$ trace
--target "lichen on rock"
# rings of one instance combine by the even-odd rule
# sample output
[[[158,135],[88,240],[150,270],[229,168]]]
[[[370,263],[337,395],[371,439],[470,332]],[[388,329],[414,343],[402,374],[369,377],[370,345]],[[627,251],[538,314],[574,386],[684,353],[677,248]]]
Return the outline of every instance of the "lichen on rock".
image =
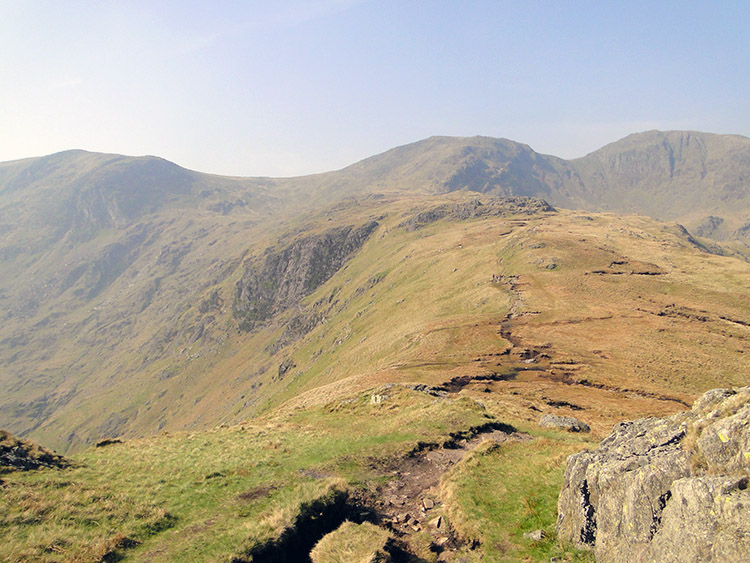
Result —
[[[540,417],[540,426],[561,429],[576,433],[586,433],[590,432],[590,427],[585,423],[573,417],[567,417],[556,415],[547,414]]]

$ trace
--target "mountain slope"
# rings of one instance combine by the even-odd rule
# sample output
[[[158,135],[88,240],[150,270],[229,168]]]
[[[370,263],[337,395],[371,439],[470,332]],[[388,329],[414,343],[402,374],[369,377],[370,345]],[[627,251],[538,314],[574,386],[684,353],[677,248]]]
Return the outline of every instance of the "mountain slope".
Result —
[[[102,230],[130,226],[145,216],[170,207],[201,207],[220,211],[231,204],[245,206],[251,202],[257,211],[262,211],[273,199],[264,188],[269,182],[260,179],[232,179],[193,172],[156,157],[129,157],[72,150],[48,156],[0,164],[0,232],[16,231],[20,223],[35,231],[18,234],[13,240],[48,245],[64,237],[75,243],[88,241]],[[240,191],[247,200],[231,201],[231,196]],[[19,250],[12,247],[6,252]],[[29,235],[37,237],[35,242]]]
[[[0,164],[0,175],[4,181],[0,190],[0,316],[3,320],[0,330],[0,379],[6,391],[0,400],[3,424],[25,435],[53,412],[70,402],[79,393],[110,386],[109,380],[138,371],[159,356],[158,347],[185,298],[212,283],[212,279],[239,262],[242,250],[254,225],[273,214],[278,215],[281,205],[268,191],[268,180],[222,178],[188,171],[160,159],[150,157],[136,158],[71,151],[52,156]],[[100,413],[102,428],[116,428],[120,418]]]
[[[662,226],[644,219],[557,213],[539,200],[493,198],[497,195],[537,195],[575,207],[578,200],[599,209],[659,191],[676,199],[675,212],[699,214],[690,203],[724,216],[723,229],[746,213],[745,138],[688,133],[648,133],[631,137],[574,162],[538,155],[528,147],[502,139],[436,137],[389,151],[337,172],[292,179],[240,179],[197,174],[153,157],[134,158],[75,151],[0,165],[0,319],[0,382],[7,391],[0,399],[0,425],[60,449],[77,449],[109,435],[144,436],[157,430],[201,427],[248,416],[290,400],[303,402],[391,378],[416,377],[435,385],[477,375],[469,356],[482,350],[451,335],[475,317],[502,324],[501,332],[520,333],[512,351],[552,344],[587,377],[615,393],[633,384],[644,399],[664,394],[683,402],[708,386],[736,379],[741,372],[742,324],[747,322],[743,263],[710,256],[679,228]],[[592,336],[603,323],[625,333],[631,318],[607,303],[620,300],[617,291],[640,292],[651,305],[625,300],[649,336],[605,353],[607,342],[586,349],[575,329],[580,322]],[[690,319],[683,328],[696,342],[668,338],[664,319]],[[460,237],[477,224],[477,262],[462,262],[467,243]],[[430,363],[417,344],[435,339],[425,353],[440,355],[438,341],[461,357]],[[511,304],[522,298],[543,314],[509,318]],[[550,239],[524,242],[515,250],[505,242],[539,235],[551,229]],[[570,379],[572,371],[550,366],[546,378]],[[477,289],[502,272],[502,282],[486,295]],[[593,308],[588,320],[575,320],[581,302]],[[736,340],[716,340],[727,322]],[[534,273],[523,291],[511,280]],[[468,331],[480,344],[490,336],[480,329]],[[489,240],[479,231],[513,233]],[[690,184],[702,165],[704,184]],[[353,330],[367,316],[372,311],[372,325]],[[640,412],[663,408],[656,398]],[[656,360],[664,350],[671,350],[669,363]],[[501,259],[508,271],[490,265]],[[625,284],[616,291],[607,279]],[[719,367],[705,375],[707,362]],[[555,333],[554,343],[541,335]]]
[[[506,558],[592,560],[554,539],[555,503],[567,455],[592,444],[592,438],[542,429],[538,425],[541,414],[571,415],[590,423],[593,438],[605,436],[616,420],[683,410],[700,388],[746,384],[746,357],[750,350],[750,311],[746,297],[750,263],[705,252],[681,229],[645,218],[553,210],[539,201],[513,201],[459,194],[325,210],[282,232],[273,242],[250,253],[232,276],[192,296],[172,326],[177,341],[164,343],[166,355],[140,375],[118,373],[105,390],[89,388],[34,431],[47,440],[72,427],[82,441],[98,435],[97,412],[119,413],[124,436],[147,434],[162,419],[168,432],[88,449],[71,457],[78,466],[64,472],[3,475],[4,493],[0,499],[0,558],[48,561],[72,558],[168,561],[189,559],[222,561],[297,560],[344,520],[371,522],[403,534],[397,548],[432,562],[442,553],[491,561]],[[309,292],[287,293],[289,306],[243,330],[231,304],[251,299],[260,284],[245,283],[300,255],[291,249],[311,248],[311,236],[328,248],[349,248],[344,238],[330,236],[346,226],[369,225],[376,218],[378,225],[333,274]],[[187,345],[179,340],[204,316],[215,316],[201,336]],[[214,324],[227,327],[221,346],[209,336]],[[541,542],[524,539],[522,534],[542,528],[549,536]],[[284,269],[278,287],[296,279],[293,270]]]
[[[303,560],[319,539],[331,554],[378,528],[378,545],[359,546],[355,557],[386,556],[436,561],[456,557],[486,560],[592,560],[554,537],[555,503],[567,455],[589,446],[623,419],[676,413],[710,387],[748,385],[750,262],[713,252],[679,225],[641,216],[557,209],[533,193],[572,207],[603,208],[625,200],[650,204],[649,191],[677,198],[675,213],[723,213],[725,227],[745,212],[742,139],[723,139],[738,152],[712,145],[704,150],[692,136],[679,159],[673,147],[679,135],[639,137],[573,162],[561,161],[507,140],[431,138],[329,174],[289,179],[238,179],[203,175],[161,161],[76,152],[0,165],[0,389],[0,426],[71,453],[69,468],[6,472],[0,481],[0,557],[10,561],[109,560]],[[542,415],[576,417],[592,429],[589,436],[541,428]],[[684,181],[698,161],[706,163],[704,180]],[[734,176],[739,197],[727,204]]]
[[[528,196],[544,198],[554,205],[567,208],[642,214],[663,220],[675,220],[685,224],[693,234],[723,241],[738,241],[746,249],[750,240],[750,139],[736,135],[719,135],[690,131],[651,131],[632,135],[578,159],[568,161],[552,156],[538,154],[528,146],[508,140],[485,137],[434,137],[392,149],[335,172],[277,181],[276,189],[295,198],[305,197],[321,206],[333,199],[360,194],[434,195],[456,191],[471,191],[501,196]]]
[[[723,240],[735,237],[746,238],[750,218],[750,138],[734,135],[718,135],[686,131],[651,131],[631,135],[570,163],[584,188],[577,194],[576,203],[584,208],[595,210],[608,210],[624,213],[640,213],[664,220],[677,220],[686,225],[690,231],[698,235]]]

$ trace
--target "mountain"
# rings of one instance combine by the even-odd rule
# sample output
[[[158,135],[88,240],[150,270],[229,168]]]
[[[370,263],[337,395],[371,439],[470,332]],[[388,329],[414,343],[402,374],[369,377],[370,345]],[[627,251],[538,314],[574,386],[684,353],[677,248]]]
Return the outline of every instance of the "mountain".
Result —
[[[3,424],[25,434],[76,397],[82,388],[110,388],[109,379],[139,371],[154,355],[160,338],[183,302],[181,295],[194,293],[240,260],[241,251],[229,250],[234,242],[246,250],[246,236],[253,231],[253,225],[277,212],[281,205],[269,191],[267,179],[236,179],[195,173],[154,157],[135,158],[70,151],[52,156],[0,164],[0,263],[0,295],[2,384],[6,390],[0,402]],[[242,224],[236,224],[231,216],[234,209],[242,209]],[[117,424],[117,415],[108,423],[108,414],[96,424]],[[220,251],[211,248],[221,240]]]
[[[260,179],[233,179],[191,172],[158,157],[129,157],[73,150],[39,158],[0,163],[0,196],[2,203],[0,210],[0,233],[18,229],[19,223],[33,231],[33,237],[20,238],[24,242],[33,241],[34,246],[46,246],[65,237],[73,243],[87,242],[102,230],[124,228],[138,222],[143,216],[155,213],[168,207],[199,208],[226,211],[236,205],[245,206],[251,202],[257,213],[272,203],[273,199],[264,187],[268,183]],[[233,199],[239,193],[246,199]]]
[[[639,213],[663,220],[681,222],[695,235],[725,242],[734,241],[746,249],[750,238],[750,190],[750,139],[737,135],[720,135],[689,131],[651,131],[632,135],[578,159],[566,160],[537,153],[526,145],[507,140],[484,137],[434,137],[387,151],[335,172],[277,181],[277,188],[293,194],[303,194],[319,204],[347,195],[366,194],[434,195],[456,191],[471,191],[501,196],[525,196],[540,197],[559,207],[621,213]]]
[[[0,558],[10,560],[232,560],[385,559],[592,560],[554,537],[557,499],[567,455],[594,444],[625,418],[674,415],[709,388],[746,385],[750,341],[749,262],[743,258],[742,221],[747,218],[746,138],[672,132],[638,134],[573,162],[538,154],[527,146],[501,139],[436,137],[389,151],[338,171],[296,178],[230,178],[189,171],[157,158],[102,155],[76,151],[0,164],[0,424],[23,440],[6,435],[12,455],[38,451],[29,438],[66,452],[66,469],[10,470],[0,478]],[[635,204],[686,222],[711,216],[712,232],[659,221]],[[541,426],[542,417],[591,433],[574,434]]]
[[[580,190],[576,194],[576,202],[580,207],[595,210],[609,210],[620,213],[640,213],[664,220],[676,220],[682,223],[694,234],[721,240],[738,238],[746,242],[750,229],[750,189],[750,139],[736,135],[719,135],[680,131],[650,131],[629,136],[569,163],[578,178],[569,183],[580,185]]]
[[[460,138],[446,137],[432,137],[425,140],[393,149],[350,166],[342,170],[322,177],[333,189],[347,187],[356,191],[376,191],[432,195],[464,190],[503,196],[547,196],[552,194],[559,175],[550,163],[551,159],[538,154],[528,146],[508,140],[485,137]]]
[[[192,172],[156,157],[128,157],[76,151],[0,164],[0,317],[0,382],[7,391],[0,400],[0,425],[54,447],[74,450],[108,435],[146,435],[157,430],[204,426],[249,415],[342,378],[345,365],[349,376],[377,372],[372,366],[388,364],[357,349],[355,363],[335,362],[320,348],[305,353],[322,358],[309,370],[295,357],[304,338],[317,331],[338,342],[333,332],[343,315],[353,315],[354,295],[345,300],[337,294],[352,283],[346,274],[350,262],[364,261],[372,266],[357,290],[364,294],[395,268],[396,255],[380,256],[388,244],[403,246],[433,223],[450,234],[459,221],[551,213],[546,204],[516,197],[540,197],[556,206],[639,213],[712,223],[698,234],[732,238],[747,215],[748,138],[677,132],[636,134],[572,162],[537,154],[527,146],[504,139],[436,137],[394,149],[335,172],[296,178],[231,178]],[[701,257],[706,249],[682,231],[651,226],[643,236],[670,246],[687,244]],[[635,269],[666,271],[666,257],[658,254],[633,261]],[[431,271],[427,265],[412,272],[413,286],[401,280],[397,285],[425,292],[432,282],[417,272]],[[440,311],[426,306],[414,311],[424,330],[431,324],[426,312],[441,316]],[[395,328],[375,339],[390,350],[398,340]],[[602,235],[603,220],[596,217],[582,239]],[[611,219],[626,231],[641,232],[637,220]],[[729,310],[706,305],[715,315],[743,319]],[[729,288],[742,295],[742,287],[720,285],[722,303]],[[590,270],[619,271],[604,260]],[[582,242],[568,241],[583,254],[592,252]],[[559,257],[540,256],[552,268]],[[619,253],[610,262],[632,263]],[[483,280],[494,272],[483,265]],[[558,221],[571,221],[561,210]]]

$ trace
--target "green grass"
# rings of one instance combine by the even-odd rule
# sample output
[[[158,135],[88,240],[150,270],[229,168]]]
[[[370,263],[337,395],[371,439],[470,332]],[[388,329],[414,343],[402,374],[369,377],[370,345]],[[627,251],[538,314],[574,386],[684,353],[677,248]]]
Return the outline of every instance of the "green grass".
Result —
[[[467,541],[480,543],[478,554],[484,562],[549,561],[552,556],[569,561],[593,561],[593,555],[559,543],[555,537],[556,508],[557,496],[560,489],[567,455],[580,450],[583,445],[578,439],[558,436],[554,438],[540,437],[530,442],[511,442],[499,445],[486,443],[478,448],[443,477],[441,487],[447,515],[460,537]],[[543,529],[547,536],[539,543],[522,537],[524,533]]]
[[[358,524],[346,522],[340,528],[324,537],[315,547],[311,554],[312,563],[373,563],[379,561],[386,561],[387,556],[384,547],[391,535],[388,531],[368,523]]]
[[[195,560],[223,560],[277,536],[294,520],[302,504],[327,495],[331,490],[382,479],[373,468],[373,460],[405,455],[420,442],[442,442],[449,433],[484,423],[489,415],[479,405],[468,399],[437,401],[432,396],[398,387],[377,390],[324,405],[242,425],[193,434],[164,435],[148,440],[135,440],[87,451],[74,457],[79,467],[58,471],[15,472],[3,476],[6,485],[0,498],[0,559],[10,561],[96,561],[108,554],[154,561]],[[371,403],[373,392],[386,398],[379,403]]]

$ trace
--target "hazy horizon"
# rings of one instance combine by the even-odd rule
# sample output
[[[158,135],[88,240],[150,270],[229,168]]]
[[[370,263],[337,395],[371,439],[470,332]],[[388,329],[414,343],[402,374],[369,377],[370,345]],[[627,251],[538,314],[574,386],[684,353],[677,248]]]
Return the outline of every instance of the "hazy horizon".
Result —
[[[629,134],[652,129],[685,129],[750,136],[750,49],[745,38],[750,9],[744,2],[691,5],[676,2],[612,4],[608,3],[412,2],[408,3],[324,0],[308,2],[247,3],[241,6],[167,2],[154,5],[144,2],[4,3],[0,8],[0,51],[3,55],[0,117],[6,133],[0,142],[0,162],[75,149],[133,155],[154,154],[193,170],[235,176],[293,176],[339,169],[371,155],[434,135],[503,137],[529,145],[538,152],[566,158],[577,158]]]

